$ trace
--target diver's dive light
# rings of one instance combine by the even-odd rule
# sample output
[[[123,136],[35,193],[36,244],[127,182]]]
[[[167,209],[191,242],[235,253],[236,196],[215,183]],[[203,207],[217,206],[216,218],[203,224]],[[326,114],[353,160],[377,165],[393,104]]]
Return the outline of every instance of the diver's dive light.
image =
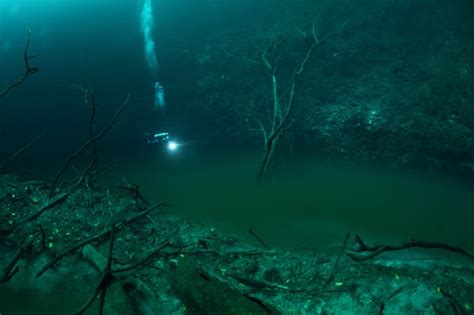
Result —
[[[170,151],[174,151],[176,150],[178,146],[176,142],[172,141],[170,141],[167,146]]]

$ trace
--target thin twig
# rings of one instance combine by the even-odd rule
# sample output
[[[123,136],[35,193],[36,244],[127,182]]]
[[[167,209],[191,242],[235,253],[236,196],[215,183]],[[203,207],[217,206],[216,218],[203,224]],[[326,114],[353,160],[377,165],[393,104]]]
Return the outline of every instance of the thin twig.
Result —
[[[1,278],[0,277],[0,282],[7,282],[19,271],[19,267],[16,265],[17,263],[20,259],[24,251],[23,251],[20,247],[14,255],[10,262],[3,270],[4,272]]]
[[[90,177],[94,177],[99,175],[99,174],[103,173],[109,169],[117,165],[118,163],[118,161],[117,160],[113,160],[103,167],[98,169],[95,169],[90,176]]]
[[[233,54],[233,53],[228,50],[222,45],[220,46],[222,50],[227,56],[228,57],[232,57],[237,58],[239,57],[248,62],[254,64],[259,64],[259,62],[250,58],[242,53],[239,49],[238,51],[238,55]],[[235,50],[237,50],[236,48]]]
[[[399,287],[387,296],[382,298],[374,296],[368,287],[367,290],[371,298],[372,302],[378,306],[379,310],[378,315],[383,315],[385,311],[386,304],[394,297],[400,293],[402,290],[403,292],[404,287]]]
[[[85,181],[87,186],[89,175],[96,166],[97,164],[97,160],[95,157],[89,164],[89,166],[85,169],[83,173],[79,178],[76,183],[75,188],[77,188],[81,186]]]
[[[139,186],[140,185],[129,182],[127,179],[123,178],[121,179],[122,183],[122,184],[116,186],[119,188],[129,191],[132,195],[135,201],[136,207],[139,208],[140,206],[140,201],[144,203],[145,205],[149,205],[149,203],[143,196],[140,192],[139,190]]]
[[[90,177],[89,175],[92,171],[97,168],[98,164],[98,157],[97,148],[96,144],[97,140],[94,140],[94,134],[93,130],[96,114],[97,108],[95,99],[95,95],[94,91],[92,87],[85,89],[80,86],[76,85],[75,87],[81,91],[84,95],[84,101],[89,107],[91,111],[90,116],[88,122],[88,129],[89,137],[92,141],[91,145],[92,147],[93,158],[88,167],[84,171],[82,175],[77,182],[76,187],[77,188],[85,182],[87,186]]]
[[[126,272],[130,271],[142,265],[146,264],[155,257],[162,252],[163,249],[170,246],[171,243],[170,243],[169,239],[163,243],[159,247],[144,258],[137,262],[129,266],[118,269],[112,270],[113,273],[117,273]]]
[[[341,257],[342,257],[346,250],[347,245],[350,237],[350,233],[346,233],[342,247],[335,261],[330,273],[329,274],[327,278],[322,287],[323,288],[327,287],[328,284],[334,279],[337,272],[338,265],[340,261]]]
[[[0,171],[2,171],[6,168],[7,164],[13,160],[22,153],[28,149],[39,139],[44,136],[46,132],[46,128],[44,128],[42,133],[33,138],[32,140],[25,145],[21,147],[7,158],[0,166]]]
[[[80,315],[84,313],[93,303],[96,299],[99,294],[100,294],[102,287],[102,283],[106,281],[105,280],[106,275],[107,274],[103,273],[99,282],[99,283],[94,291],[94,292],[89,299],[80,310],[75,313],[76,315]]]
[[[250,234],[256,238],[256,239],[261,245],[267,249],[269,249],[269,248],[265,242],[264,242],[262,238],[261,238],[254,232],[254,228],[252,226],[249,231],[249,235]]]

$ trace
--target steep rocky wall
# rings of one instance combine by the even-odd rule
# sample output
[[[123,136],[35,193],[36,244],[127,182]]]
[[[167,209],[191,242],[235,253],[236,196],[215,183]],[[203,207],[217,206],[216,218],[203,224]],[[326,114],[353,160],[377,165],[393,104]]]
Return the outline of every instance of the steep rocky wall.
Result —
[[[268,125],[268,111],[271,104],[271,80],[259,60],[259,52],[275,44],[272,57],[278,61],[278,74],[281,91],[285,91],[294,69],[303,56],[305,43],[300,33],[310,30],[314,16],[320,37],[328,34],[326,41],[315,51],[298,85],[294,131],[297,152],[309,152],[350,159],[384,163],[393,166],[407,165],[472,175],[474,158],[474,44],[471,39],[474,34],[474,24],[469,17],[474,10],[473,5],[466,1],[357,1],[319,2],[298,1],[290,3],[281,1],[268,1],[238,20],[239,13],[234,13],[234,22],[207,33],[204,40],[190,52],[179,56],[193,64],[194,80],[191,87],[193,100],[186,102],[186,113],[195,121],[206,121],[205,127],[197,123],[197,127],[203,135],[231,143],[261,145],[262,138],[255,122],[256,118]]]

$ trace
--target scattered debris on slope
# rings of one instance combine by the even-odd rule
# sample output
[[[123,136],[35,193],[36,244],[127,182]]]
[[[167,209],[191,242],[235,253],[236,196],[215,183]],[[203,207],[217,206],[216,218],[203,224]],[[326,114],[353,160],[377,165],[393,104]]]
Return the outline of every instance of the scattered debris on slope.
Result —
[[[117,193],[115,188],[102,186],[90,187],[58,188],[52,197],[48,199],[50,184],[40,181],[24,181],[12,175],[1,175],[0,180],[0,252],[1,276],[0,292],[32,291],[43,298],[44,303],[67,296],[69,312],[103,311],[107,314],[343,314],[472,314],[474,305],[474,258],[469,251],[445,244],[411,241],[397,245],[367,245],[360,236],[351,237],[348,233],[337,256],[329,256],[314,249],[281,250],[268,248],[252,229],[251,233],[256,239],[256,245],[234,237],[221,234],[210,227],[204,226],[165,212],[173,208],[165,202],[150,205],[140,196],[138,187],[126,182],[119,184],[126,194]],[[395,256],[387,256],[387,252],[398,253],[412,247],[435,248],[454,252],[467,259],[468,264],[450,265],[435,257],[425,255],[423,259],[399,259]],[[0,310],[12,309],[12,302],[0,298]],[[50,306],[49,314],[55,314]],[[63,308],[58,314],[66,313]]]

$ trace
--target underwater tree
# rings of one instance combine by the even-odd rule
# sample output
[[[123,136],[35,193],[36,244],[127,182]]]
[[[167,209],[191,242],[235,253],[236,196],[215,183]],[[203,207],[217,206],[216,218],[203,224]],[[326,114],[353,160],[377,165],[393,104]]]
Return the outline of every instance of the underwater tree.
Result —
[[[22,84],[26,80],[28,76],[37,72],[38,72],[39,68],[31,65],[29,61],[31,58],[36,57],[29,54],[29,48],[32,34],[31,29],[27,28],[28,35],[26,44],[23,55],[25,67],[25,71],[22,77],[1,90],[0,91],[0,98],[6,95],[10,91],[14,88]],[[21,147],[11,154],[7,159],[0,163],[0,172],[4,171],[9,163],[26,150],[30,148],[35,142],[45,134],[46,130],[44,129],[42,133],[35,137],[29,142],[25,145]]]
[[[289,85],[288,94],[287,98],[281,91],[280,86],[280,79],[277,75],[277,62],[271,62],[268,57],[270,52],[275,50],[276,43],[273,42],[270,47],[263,50],[260,55],[261,64],[263,65],[271,79],[272,87],[272,96],[271,127],[266,129],[260,120],[256,119],[263,136],[264,144],[264,153],[257,172],[257,182],[261,181],[263,177],[269,170],[275,158],[278,146],[282,137],[293,125],[295,121],[292,117],[295,110],[295,97],[298,81],[313,53],[314,49],[318,46],[327,38],[329,34],[319,37],[316,28],[316,23],[313,22],[310,32],[305,32],[298,30],[308,44],[303,58],[292,75]]]
[[[31,65],[30,63],[30,59],[34,58],[35,56],[29,54],[29,48],[31,40],[32,33],[30,29],[27,28],[28,35],[26,45],[24,51],[23,57],[24,61],[25,69],[24,73],[21,78],[20,78],[16,81],[12,83],[0,91],[0,97],[3,97],[5,95],[14,88],[22,84],[30,75],[35,73],[39,71],[39,68]]]
[[[88,122],[88,132],[89,138],[82,146],[69,156],[54,178],[49,193],[49,198],[54,197],[60,179],[75,159],[85,152],[88,148],[92,148],[92,158],[89,164],[83,172],[75,182],[74,188],[77,188],[83,185],[90,191],[89,183],[92,177],[114,165],[116,161],[113,161],[107,165],[102,169],[97,169],[98,161],[98,157],[96,145],[98,140],[114,126],[121,113],[129,103],[130,97],[128,93],[125,99],[115,112],[111,120],[96,133],[93,129],[95,123],[96,111],[95,93],[93,87],[84,88],[78,85],[74,85],[74,88],[78,89],[83,95],[85,104],[89,106],[90,110],[90,116]]]

